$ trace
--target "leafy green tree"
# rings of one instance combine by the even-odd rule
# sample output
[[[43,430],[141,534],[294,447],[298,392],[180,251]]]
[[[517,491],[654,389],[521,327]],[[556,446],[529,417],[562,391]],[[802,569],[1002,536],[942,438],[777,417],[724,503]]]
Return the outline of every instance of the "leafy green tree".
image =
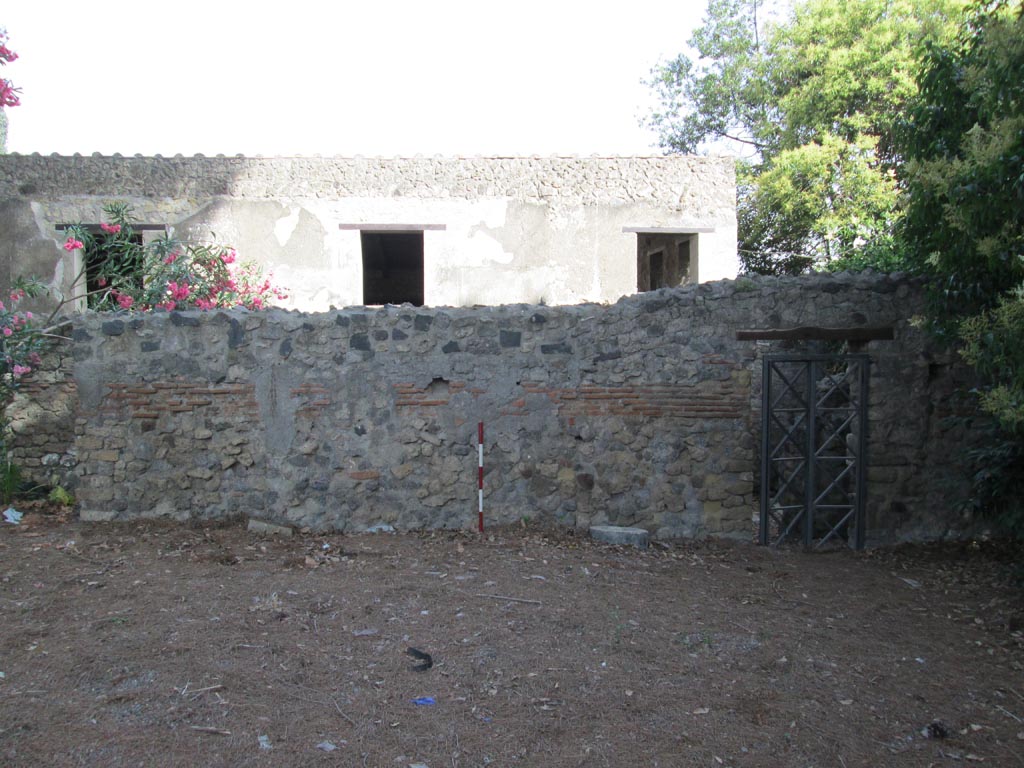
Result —
[[[897,196],[895,176],[877,170],[876,144],[866,136],[849,142],[829,133],[820,140],[781,152],[763,167],[745,169],[738,174],[740,194],[738,216],[741,229],[741,249],[746,267],[755,272],[800,272],[817,263],[846,262],[866,244],[878,236],[882,225],[891,222]]]
[[[903,158],[907,203],[901,236],[914,246],[912,256],[918,266],[939,277],[941,289],[934,295],[939,304],[934,315],[952,320],[993,308],[1024,281],[1024,38],[1023,5],[1019,2],[981,3],[955,43],[927,51],[920,95],[899,127],[899,155]]]
[[[926,54],[919,96],[897,130],[897,153],[904,161],[906,211],[900,232],[910,262],[934,277],[930,316],[933,328],[951,341],[957,336],[964,344],[964,356],[978,375],[979,404],[997,426],[987,441],[972,452],[975,508],[991,514],[1017,535],[1024,536],[1024,256],[1024,3],[1018,0],[977,3],[957,40],[948,45],[931,47]]]
[[[655,69],[653,83],[662,105],[650,118],[664,148],[672,152],[694,152],[711,147],[732,146],[748,156],[739,171],[739,243],[741,259],[747,269],[760,272],[799,272],[814,264],[859,264],[869,255],[883,262],[895,252],[885,245],[898,217],[891,124],[917,91],[915,51],[927,40],[949,40],[955,31],[964,0],[798,0],[784,16],[779,5],[758,0],[709,0],[705,21],[689,41],[698,58],[683,55]]]

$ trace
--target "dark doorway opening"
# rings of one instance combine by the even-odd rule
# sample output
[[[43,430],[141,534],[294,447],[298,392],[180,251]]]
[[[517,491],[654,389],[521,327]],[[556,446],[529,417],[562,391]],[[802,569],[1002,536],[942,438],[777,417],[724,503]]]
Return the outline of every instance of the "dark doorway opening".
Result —
[[[363,281],[363,304],[368,305],[398,304],[409,303],[417,307],[424,305],[424,248],[422,231],[408,232],[377,232],[361,231]]]
[[[802,540],[807,549],[844,542],[860,550],[864,546],[867,478],[866,451],[867,446],[869,359],[866,354],[808,354],[804,355],[768,355],[763,358],[762,387],[762,433],[759,540],[762,545],[778,545],[790,539]]]
[[[667,287],[674,287],[696,282],[696,267],[691,256],[691,243],[694,235],[682,234],[638,233],[637,254],[637,291],[642,292]]]
[[[658,251],[653,253],[649,254],[649,263],[650,285],[652,289],[660,288],[665,286],[664,263],[664,251]]]

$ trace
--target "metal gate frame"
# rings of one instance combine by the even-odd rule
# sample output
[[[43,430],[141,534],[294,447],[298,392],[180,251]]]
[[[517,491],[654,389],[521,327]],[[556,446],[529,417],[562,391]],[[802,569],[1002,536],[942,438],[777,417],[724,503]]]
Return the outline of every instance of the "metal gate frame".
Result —
[[[863,549],[865,537],[869,356],[865,354],[811,354],[803,355],[766,355],[763,360],[761,482],[759,540],[762,545],[778,546],[799,531],[805,549],[818,548],[831,540],[843,537],[852,522],[854,548]],[[816,536],[816,523],[824,522],[824,534]],[[834,400],[846,401],[836,408]]]

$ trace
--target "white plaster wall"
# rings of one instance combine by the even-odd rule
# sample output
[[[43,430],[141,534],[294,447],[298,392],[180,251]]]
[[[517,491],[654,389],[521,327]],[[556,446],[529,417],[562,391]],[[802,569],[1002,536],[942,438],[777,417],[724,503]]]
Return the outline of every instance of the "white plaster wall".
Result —
[[[443,225],[444,229],[424,231],[424,297],[429,306],[544,302],[550,304],[611,301],[636,292],[637,235],[624,229],[694,228],[704,230],[695,239],[699,282],[737,275],[735,188],[730,161],[704,158],[433,158],[429,159],[179,158],[48,158],[0,156],[0,200],[32,202],[41,237],[53,243],[53,262],[40,272],[51,274],[62,256],[54,227],[61,223],[99,221],[102,203],[115,199],[131,201],[141,222],[171,224],[176,237],[212,239],[235,246],[243,258],[259,262],[291,294],[283,305],[311,312],[362,303],[361,243],[359,229],[341,229],[338,225]]]
[[[424,294],[427,305],[463,306],[526,303],[572,304],[588,301],[611,301],[636,292],[636,234],[622,231],[624,226],[664,218],[648,211],[600,206],[558,213],[544,205],[505,200],[450,201],[413,200],[397,201],[358,199],[329,203],[307,202],[326,233],[324,247],[328,263],[325,270],[298,267],[296,258],[284,257],[275,267],[275,274],[292,290],[292,306],[312,310],[362,303],[361,242],[358,229],[339,230],[337,225],[443,225],[445,229],[424,231]],[[698,235],[701,280],[736,276],[735,226]]]
[[[694,240],[695,245],[691,245],[691,249],[696,248],[698,269],[697,282],[706,282],[734,278],[740,273],[740,265],[737,248],[737,226],[733,223],[728,225],[719,225],[714,232],[699,234]]]

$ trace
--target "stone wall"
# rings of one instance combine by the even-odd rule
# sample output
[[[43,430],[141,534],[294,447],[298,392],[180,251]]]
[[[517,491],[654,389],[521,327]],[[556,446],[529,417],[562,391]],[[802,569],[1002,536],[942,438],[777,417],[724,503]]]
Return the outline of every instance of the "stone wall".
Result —
[[[12,441],[11,457],[21,470],[24,479],[37,485],[74,487],[78,482],[74,472],[77,462],[74,445],[77,399],[77,387],[73,377],[71,351],[66,344],[58,344],[51,348],[31,375],[24,378],[11,403],[7,405],[4,414],[10,421]]]
[[[73,348],[79,405],[76,435],[78,494],[84,519],[105,520],[160,515],[181,519],[248,515],[310,527],[352,531],[383,523],[398,528],[473,526],[476,516],[476,423],[485,422],[485,515],[490,524],[540,517],[566,525],[642,525],[660,536],[751,535],[760,423],[760,357],[781,346],[735,340],[738,329],[801,326],[894,325],[896,341],[871,343],[869,540],[875,543],[952,535],[964,525],[950,513],[951,488],[942,481],[956,476],[957,448],[965,437],[942,419],[956,377],[908,320],[920,305],[920,286],[898,276],[840,276],[726,281],[652,292],[607,305],[424,309],[407,306],[304,314],[283,311],[83,316],[77,320]]]
[[[222,196],[253,200],[289,198],[400,197],[476,199],[500,197],[561,206],[656,202],[674,210],[711,209],[727,217],[735,208],[731,190],[734,160],[699,156],[603,157],[296,157],[160,157],[25,155],[4,155],[0,164],[0,198],[19,197],[46,199],[107,194],[112,190],[128,198],[163,198],[184,201]]]
[[[288,158],[40,156],[0,155],[0,287],[17,275],[35,274],[64,295],[73,295],[72,283],[81,268],[81,254],[62,251],[62,223],[99,223],[103,204],[116,200],[131,203],[141,223],[162,227],[183,239],[211,239],[234,245],[244,259],[257,261],[290,291],[286,308],[314,311],[364,303],[361,228],[423,232],[424,304],[460,306],[521,302],[573,303],[612,300],[637,291],[637,230],[681,230],[693,234],[695,279],[710,280],[737,275],[734,168],[730,159],[695,157]]]

